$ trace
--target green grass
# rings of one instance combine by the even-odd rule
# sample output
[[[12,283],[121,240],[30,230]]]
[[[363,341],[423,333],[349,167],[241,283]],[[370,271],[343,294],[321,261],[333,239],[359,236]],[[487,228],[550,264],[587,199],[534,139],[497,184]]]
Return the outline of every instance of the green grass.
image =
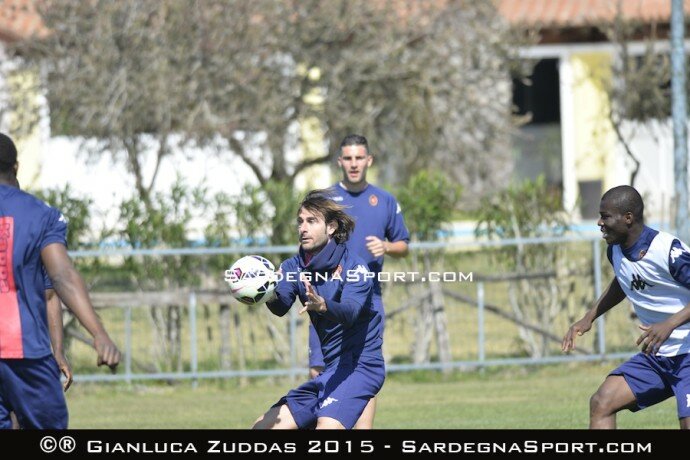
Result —
[[[572,364],[536,367],[488,369],[483,372],[457,372],[447,376],[432,372],[419,372],[389,375],[379,397],[375,427],[382,429],[578,429],[588,427],[588,399],[616,363],[599,364]],[[170,386],[158,385],[134,386],[78,383],[67,393],[71,428],[102,429],[240,429],[250,427],[255,419],[294,385],[287,380],[257,379],[240,388],[235,381],[203,382],[194,390],[188,382]],[[674,398],[656,406],[634,414],[626,411],[618,415],[619,428],[627,429],[675,429],[678,425]]]

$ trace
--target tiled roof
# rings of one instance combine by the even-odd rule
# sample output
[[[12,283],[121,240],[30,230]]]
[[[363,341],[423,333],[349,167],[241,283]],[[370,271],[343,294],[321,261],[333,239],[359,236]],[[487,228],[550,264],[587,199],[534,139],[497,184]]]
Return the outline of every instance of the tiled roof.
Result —
[[[644,22],[668,22],[671,11],[671,0],[494,0],[497,4],[500,13],[510,24],[556,28],[572,28],[604,23],[612,20],[616,15],[619,4],[624,18]],[[0,40],[15,40],[28,37],[37,33],[46,33],[40,18],[35,9],[35,0],[0,0]],[[690,0],[684,0],[686,14],[690,12]],[[414,2],[407,6],[415,6]]]
[[[578,27],[599,24],[609,22],[615,18],[619,7],[623,17],[628,20],[638,20],[643,23],[662,22],[669,22],[671,11],[671,0],[505,0],[496,0],[498,8],[502,16],[511,24],[518,25],[538,26],[552,28]],[[683,0],[686,14],[690,11],[690,0]]]
[[[41,19],[35,8],[35,0],[0,0],[0,40],[10,41],[25,38],[37,33],[41,34],[45,32]]]

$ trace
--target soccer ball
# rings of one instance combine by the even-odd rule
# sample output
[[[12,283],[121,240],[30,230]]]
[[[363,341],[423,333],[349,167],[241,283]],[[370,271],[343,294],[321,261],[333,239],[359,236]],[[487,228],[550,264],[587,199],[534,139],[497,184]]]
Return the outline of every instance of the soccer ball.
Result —
[[[238,301],[248,305],[255,305],[263,303],[274,292],[276,285],[276,277],[274,265],[267,259],[258,255],[248,255],[239,259],[231,265],[229,269],[225,271],[225,280],[230,285],[231,293]]]

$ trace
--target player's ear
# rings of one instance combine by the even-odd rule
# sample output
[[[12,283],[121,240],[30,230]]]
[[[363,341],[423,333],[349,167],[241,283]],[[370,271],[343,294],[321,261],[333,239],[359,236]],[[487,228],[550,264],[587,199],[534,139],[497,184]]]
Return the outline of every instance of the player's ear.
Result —
[[[368,154],[367,155],[367,167],[370,167],[372,165],[374,157],[372,155]]]
[[[337,228],[337,223],[336,221],[332,221],[328,223],[327,223],[326,227],[327,233],[329,237],[332,237],[335,232],[335,231]]]

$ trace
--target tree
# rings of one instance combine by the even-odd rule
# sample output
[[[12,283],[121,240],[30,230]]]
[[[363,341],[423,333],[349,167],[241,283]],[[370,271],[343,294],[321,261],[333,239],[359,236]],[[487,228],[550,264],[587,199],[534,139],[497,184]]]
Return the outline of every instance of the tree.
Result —
[[[638,153],[634,151],[631,142],[636,130],[645,129],[653,129],[660,121],[668,120],[671,114],[671,71],[670,50],[665,46],[668,29],[662,24],[655,23],[647,24],[625,18],[620,10],[621,5],[619,1],[617,15],[611,23],[600,26],[602,31],[616,48],[616,54],[612,69],[614,78],[609,81],[602,82],[608,90],[610,101],[609,117],[617,139],[632,164],[629,181],[630,185],[635,186],[641,164]],[[642,53],[634,53],[631,48],[633,43],[642,40],[644,44]],[[686,98],[690,88],[690,82],[686,82]]]
[[[511,131],[509,61],[516,49],[516,38],[500,19],[492,3],[463,0],[420,2],[397,0],[204,1],[176,0],[167,2],[46,0],[41,11],[50,34],[24,44],[19,49],[24,67],[42,66],[54,131],[98,139],[97,153],[109,152],[133,173],[138,194],[148,207],[159,165],[180,139],[193,139],[202,144],[218,145],[220,155],[238,155],[251,169],[260,185],[275,184],[267,193],[277,216],[285,213],[281,199],[285,190],[292,190],[297,175],[311,166],[329,162],[338,140],[351,131],[367,134],[379,155],[383,181],[403,183],[411,170],[433,163],[462,185],[468,201],[502,183],[510,172],[508,135]],[[325,141],[322,150],[302,159],[292,154],[303,146],[304,134],[298,127],[311,121]],[[156,150],[156,168],[146,177],[141,153],[152,144]],[[273,235],[284,235],[289,222],[273,220]]]
[[[405,213],[405,221],[413,240],[432,241],[437,240],[443,225],[451,221],[461,195],[461,187],[453,184],[439,171],[422,170],[411,177],[405,185],[398,190],[396,194]],[[416,304],[418,309],[418,320],[415,324],[416,338],[412,350],[414,363],[429,362],[429,357],[432,332],[435,332],[440,363],[448,363],[452,361],[450,341],[445,310],[445,300],[443,291],[438,283],[430,282],[421,288],[422,292],[407,296],[419,300]],[[441,270],[443,266],[444,251],[426,250],[422,254],[422,262],[425,273]],[[412,262],[417,265],[416,254]],[[449,371],[451,367],[446,367],[443,371]]]
[[[569,254],[566,245],[542,243],[536,244],[519,243],[487,253],[496,266],[504,267],[514,279],[509,282],[509,294],[511,307],[517,320],[521,342],[531,357],[542,357],[548,354],[548,337],[544,334],[535,334],[535,329],[525,325],[537,326],[537,330],[546,331],[550,330],[557,316],[576,302],[577,295],[572,275],[577,273],[577,267],[584,265]],[[482,200],[475,232],[477,236],[501,239],[516,239],[561,236],[568,230],[568,214],[563,210],[561,195],[549,187],[542,175],[534,181],[526,181],[512,185],[491,197]]]
[[[207,104],[198,116],[201,137],[222,133],[229,143],[230,149],[250,166],[261,184],[272,182],[292,184],[297,174],[310,166],[330,161],[341,137],[350,132],[362,132],[371,139],[374,151],[385,153],[379,157],[383,181],[401,183],[417,168],[434,162],[471,192],[470,197],[500,182],[509,172],[506,144],[511,125],[507,63],[514,43],[490,2],[449,1],[437,2],[313,0],[277,2],[263,0],[235,3],[232,8],[217,8],[209,19],[200,80]],[[321,155],[293,161],[287,153],[303,143],[296,125],[307,119],[316,119],[325,140]],[[221,64],[213,59],[222,52],[228,59]]]
[[[75,136],[94,141],[85,144],[92,155],[111,154],[115,162],[122,162],[133,175],[137,194],[148,210],[151,206],[151,195],[161,162],[170,154],[180,138],[177,134],[184,132],[194,100],[192,72],[179,70],[189,68],[195,59],[192,53],[195,42],[195,24],[186,20],[189,2],[86,1],[48,0],[37,4],[45,25],[50,32],[43,36],[17,43],[11,50],[16,58],[19,69],[31,71],[44,76],[35,92],[46,93],[50,114],[52,134]],[[147,149],[155,150],[154,170],[147,175],[144,166]]]

